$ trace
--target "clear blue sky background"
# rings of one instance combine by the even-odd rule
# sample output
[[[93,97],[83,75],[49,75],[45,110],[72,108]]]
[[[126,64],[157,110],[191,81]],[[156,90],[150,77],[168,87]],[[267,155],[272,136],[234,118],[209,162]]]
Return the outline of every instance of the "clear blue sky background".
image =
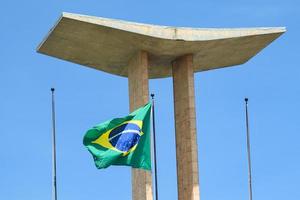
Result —
[[[114,117],[128,115],[128,94],[127,79],[35,53],[35,49],[63,11],[162,25],[200,27],[235,27],[286,26],[289,31],[244,65],[195,74],[195,81],[198,145],[201,192],[202,200],[240,200],[248,198],[244,100],[245,95],[250,98],[250,115],[253,163],[253,191],[255,200],[300,200],[300,194],[300,79],[299,45],[300,25],[300,5],[298,0],[257,0],[247,1],[229,0],[225,1],[209,0],[180,1],[176,0],[128,1],[117,0],[103,1],[95,0],[85,1],[81,0],[73,1],[57,0],[41,1],[34,0],[20,1],[12,0],[1,2],[0,13],[0,42],[1,46],[0,87],[0,200],[38,200],[51,198],[51,128],[50,87],[56,87],[57,115],[58,185],[59,200],[82,200],[89,199],[114,200],[119,199],[130,200],[131,194],[130,167],[114,167],[104,170],[96,170],[91,157],[82,144],[82,139],[86,130],[95,124]],[[173,110],[172,79],[150,80],[150,91],[156,93],[157,133],[157,141],[160,199],[165,200],[177,200],[174,124]]]

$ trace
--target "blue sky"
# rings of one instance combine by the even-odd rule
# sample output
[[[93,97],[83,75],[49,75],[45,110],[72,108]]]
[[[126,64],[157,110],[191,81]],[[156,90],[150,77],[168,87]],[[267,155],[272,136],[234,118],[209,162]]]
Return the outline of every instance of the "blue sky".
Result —
[[[128,115],[128,94],[127,79],[35,53],[35,49],[63,11],[161,25],[200,27],[239,27],[286,26],[288,31],[281,37],[248,62],[240,66],[195,74],[196,105],[201,198],[205,200],[239,200],[248,198],[246,145],[244,111],[244,96],[249,97],[250,127],[251,134],[253,171],[253,200],[300,200],[300,144],[300,89],[299,85],[300,71],[299,65],[300,3],[294,0],[210,1],[180,1],[176,0],[128,1],[115,0],[105,1],[89,0],[67,1],[63,0],[39,1],[32,0],[22,1],[11,0],[2,2],[0,8],[1,42],[0,94],[0,200],[30,200],[51,199],[51,127],[50,88],[55,86],[57,109],[58,191],[59,199],[64,200],[104,199],[111,200],[131,198],[130,167],[112,167],[105,170],[96,170],[91,157],[82,144],[82,139],[86,130],[95,124],[114,117]],[[170,78],[150,81],[150,91],[156,94],[157,141],[160,199],[167,200],[177,199],[172,82]]]

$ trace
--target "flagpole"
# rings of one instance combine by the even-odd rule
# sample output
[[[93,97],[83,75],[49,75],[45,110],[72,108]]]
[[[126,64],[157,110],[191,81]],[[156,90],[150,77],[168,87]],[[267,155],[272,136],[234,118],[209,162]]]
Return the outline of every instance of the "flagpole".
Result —
[[[155,125],[155,120],[154,103],[154,94],[151,94],[152,104],[152,122],[153,130],[152,128],[153,132],[153,140],[154,156],[154,171],[155,187],[155,200],[158,200],[158,192],[157,175],[157,169],[156,152],[156,142]]]
[[[53,181],[52,194],[52,198],[53,200],[57,200],[57,191],[56,174],[56,136],[55,113],[55,102],[54,93],[55,89],[53,88],[51,88],[52,102],[52,146],[52,165],[53,163],[52,170]]]
[[[247,137],[247,147],[248,163],[248,169],[249,185],[249,200],[252,200],[252,184],[251,163],[250,146],[250,139],[249,126],[248,109],[248,98],[245,98],[245,102],[246,116],[246,121]]]

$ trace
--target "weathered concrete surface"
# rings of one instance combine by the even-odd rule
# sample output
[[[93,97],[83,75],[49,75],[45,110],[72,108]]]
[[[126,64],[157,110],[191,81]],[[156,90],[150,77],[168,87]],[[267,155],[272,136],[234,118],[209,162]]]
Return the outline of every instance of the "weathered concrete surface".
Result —
[[[147,52],[142,51],[138,51],[130,60],[128,66],[128,78],[130,107],[130,111],[134,111],[136,109],[148,103],[149,99],[148,78],[148,56]],[[132,169],[132,200],[153,200],[152,191],[152,181],[150,172],[145,170],[137,169]]]
[[[187,55],[174,60],[172,68],[173,80],[174,102],[175,125],[176,135],[176,149],[177,171],[178,193],[178,200],[200,200],[199,187],[198,158],[197,138],[196,131],[195,97],[194,94],[194,82],[193,59],[193,55]]]
[[[128,76],[128,71],[127,66],[130,58],[140,50],[148,51],[149,55],[149,78],[158,78],[171,76],[172,72],[171,62],[182,55],[190,54],[194,55],[194,63],[193,67],[195,72],[208,70],[241,64],[247,61],[283,33],[285,32],[285,28],[253,28],[231,29],[215,29],[211,28],[205,29],[171,27],[142,24],[96,17],[67,13],[63,13],[61,17],[45,39],[38,47],[38,52],[48,55],[121,76]]]

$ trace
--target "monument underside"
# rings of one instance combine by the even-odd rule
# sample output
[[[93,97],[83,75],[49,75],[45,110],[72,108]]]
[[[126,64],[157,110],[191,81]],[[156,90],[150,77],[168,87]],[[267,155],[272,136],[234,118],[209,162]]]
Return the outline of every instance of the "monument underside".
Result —
[[[141,50],[148,52],[149,58],[149,78],[159,78],[171,76],[172,72],[172,61],[179,57],[189,54],[193,54],[194,72],[209,70],[229,66],[238,65],[244,63],[278,37],[285,32],[285,28],[254,28],[232,29],[208,29],[180,28],[161,26],[142,24],[110,19],[80,15],[67,13],[63,13],[58,22],[38,48],[38,52],[110,73],[127,77],[128,75],[128,61]]]

